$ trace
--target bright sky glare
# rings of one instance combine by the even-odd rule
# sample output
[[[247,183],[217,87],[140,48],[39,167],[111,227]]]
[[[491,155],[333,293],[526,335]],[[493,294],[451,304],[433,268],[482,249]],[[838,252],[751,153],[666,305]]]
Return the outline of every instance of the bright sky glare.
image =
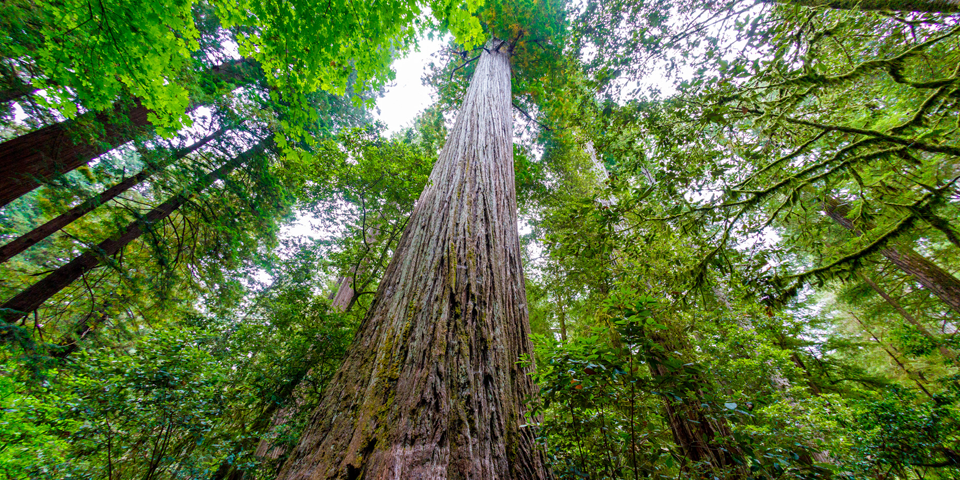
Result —
[[[396,78],[387,88],[383,97],[377,99],[377,108],[379,112],[375,117],[386,124],[388,128],[388,135],[398,132],[403,128],[411,125],[414,119],[433,102],[431,87],[423,85],[421,79],[425,68],[431,60],[431,55],[440,50],[445,44],[447,39],[430,40],[425,38],[420,40],[420,51],[409,52],[406,57],[395,61],[393,67],[396,73]]]
[[[397,77],[387,88],[383,96],[377,99],[377,111],[374,117],[387,125],[387,135],[391,135],[412,124],[415,118],[434,101],[431,87],[423,85],[421,79],[425,68],[431,60],[431,55],[440,50],[448,39],[432,40],[420,39],[420,51],[409,52],[406,57],[394,61],[393,66]],[[301,236],[315,237],[324,232],[323,228],[316,224],[316,220],[306,215],[298,215],[296,221],[284,229],[281,234],[282,238]]]

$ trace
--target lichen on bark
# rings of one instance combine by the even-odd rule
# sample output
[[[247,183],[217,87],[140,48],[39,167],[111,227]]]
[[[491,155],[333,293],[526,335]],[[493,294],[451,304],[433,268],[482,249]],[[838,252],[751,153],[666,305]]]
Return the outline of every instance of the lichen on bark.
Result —
[[[512,151],[512,131],[509,51],[497,40],[481,56],[460,113],[421,196],[344,363],[331,382],[300,441],[279,474],[279,479],[539,479],[548,477],[543,456],[528,425],[524,403],[536,391],[521,356],[532,355],[518,235]]]

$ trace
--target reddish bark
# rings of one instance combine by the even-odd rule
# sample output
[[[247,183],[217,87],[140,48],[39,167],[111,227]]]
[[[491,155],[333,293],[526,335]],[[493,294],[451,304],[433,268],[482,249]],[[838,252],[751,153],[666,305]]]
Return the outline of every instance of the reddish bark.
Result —
[[[24,317],[41,306],[44,302],[87,272],[99,266],[109,257],[117,253],[128,244],[139,237],[152,226],[162,221],[186,202],[193,194],[206,188],[229,173],[237,167],[265,149],[267,143],[261,142],[253,148],[239,155],[233,160],[204,176],[190,189],[180,193],[153,209],[142,217],[132,222],[118,235],[101,242],[93,249],[77,257],[46,276],[41,280],[6,302],[0,308],[5,322],[12,323]]]
[[[65,227],[82,216],[116,197],[126,191],[142,182],[164,167],[176,161],[197,150],[222,134],[222,130],[204,138],[190,146],[178,151],[164,162],[153,167],[148,167],[139,173],[126,179],[106,190],[100,194],[90,198],[77,206],[10,242],[0,248],[0,263],[4,262]]]
[[[749,476],[743,460],[744,454],[736,445],[727,419],[704,408],[703,393],[699,387],[707,383],[696,374],[693,378],[686,378],[677,393],[678,401],[664,394],[664,405],[667,419],[675,442],[681,449],[688,464],[683,465],[687,471],[701,478],[713,478],[717,472],[721,474],[720,478],[745,478]],[[661,346],[663,350],[646,352],[651,357],[648,365],[652,376],[656,378],[677,378],[677,374],[669,369],[664,362],[668,359],[663,352],[678,351],[676,344],[660,334],[651,334],[649,339]]]
[[[905,246],[899,245],[890,245],[880,250],[881,254],[901,270],[911,276],[919,283],[940,299],[956,312],[960,314],[960,280],[934,263]],[[825,213],[838,224],[858,236],[862,235],[862,231],[848,218],[850,208],[834,199],[828,198],[824,201],[823,208]],[[866,224],[865,229],[870,230],[871,226]]]
[[[509,53],[492,46],[482,54],[457,121],[411,217],[372,304],[341,368],[326,389],[320,405],[278,477],[283,480],[302,479],[542,479],[548,476],[533,429],[526,425],[524,400],[536,392],[527,370],[518,363],[523,355],[532,355],[520,254],[513,169]]]
[[[938,351],[946,358],[951,360],[956,359],[956,354],[952,351],[942,345],[941,341],[931,333],[914,317],[901,306],[897,300],[892,297],[883,289],[871,279],[861,272],[858,272],[861,279],[872,289],[877,293],[905,319],[909,323],[915,327],[921,334],[937,346]]]
[[[85,164],[94,158],[129,141],[149,125],[148,116],[149,111],[136,101],[130,109],[118,106],[110,113],[90,113],[82,115],[76,119],[54,124],[4,142],[0,146],[0,206],[3,206],[38,187],[42,181],[51,179]],[[94,121],[103,127],[103,133],[90,140],[73,138],[71,132],[78,123]]]
[[[89,112],[70,120],[45,127],[7,141],[0,144],[0,208],[36,188],[42,183],[84,165],[94,158],[130,141],[148,130],[151,125],[148,118],[149,110],[140,103],[139,99],[134,99],[132,105],[116,104],[112,112]],[[212,68],[211,76],[220,81],[235,81],[247,75],[250,67],[242,59]],[[91,122],[102,127],[102,131],[95,135],[83,137],[78,134],[80,125]],[[191,111],[201,104],[191,102],[187,111]]]

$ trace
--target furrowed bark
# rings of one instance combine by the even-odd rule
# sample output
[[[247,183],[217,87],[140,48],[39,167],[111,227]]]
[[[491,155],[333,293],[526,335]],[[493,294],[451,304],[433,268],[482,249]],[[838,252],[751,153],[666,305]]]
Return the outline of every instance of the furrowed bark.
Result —
[[[396,251],[343,365],[326,389],[320,405],[279,475],[279,479],[541,479],[549,477],[532,428],[526,426],[524,400],[536,391],[526,368],[518,364],[523,355],[532,355],[518,235],[512,152],[509,53],[493,44],[481,56],[458,119],[410,219]]]
[[[39,281],[0,306],[0,313],[6,323],[13,323],[40,307],[44,302],[87,272],[97,267],[132,241],[138,238],[148,229],[166,218],[186,202],[195,193],[205,189],[257,154],[265,150],[267,143],[263,141],[254,147],[238,156],[233,160],[206,175],[188,190],[183,191],[152,210],[142,217],[130,223],[119,235],[101,242],[93,249],[83,254],[49,274]]]
[[[148,110],[137,101],[131,108],[115,107],[113,113],[93,112],[81,115],[76,119],[51,125],[7,141],[0,144],[0,158],[4,159],[0,167],[0,208],[36,188],[44,181],[73,170],[85,164],[94,158],[131,140],[149,126]],[[103,126],[103,134],[87,141],[80,139],[73,140],[69,133],[76,125],[90,121]]]
[[[160,170],[204,146],[214,139],[222,135],[223,131],[221,130],[204,138],[190,146],[178,151],[164,162],[158,165],[146,167],[143,171],[120,182],[96,196],[92,197],[62,214],[12,241],[0,248],[0,263],[5,262],[11,258],[63,228],[79,218],[142,182]]]
[[[960,313],[960,280],[934,263],[907,247],[897,245],[884,247],[879,252],[892,263],[905,273],[909,274],[919,283],[939,298],[955,312]],[[835,199],[827,197],[823,203],[823,209],[826,214],[837,223],[858,236],[862,235],[862,231],[847,217],[850,212],[850,208]]]
[[[132,140],[137,136],[147,131],[151,125],[148,118],[149,110],[141,104],[139,99],[134,99],[132,106],[117,104],[112,113],[100,112],[88,112],[74,119],[48,126],[4,142],[0,146],[0,208],[37,187],[43,182],[69,172],[97,157]],[[211,76],[221,81],[232,81],[242,77],[247,70],[243,59],[212,68]],[[70,134],[77,126],[89,122],[102,126],[102,133],[90,138],[76,138]],[[188,112],[200,106],[197,102],[188,106]]]
[[[331,308],[336,311],[341,312],[346,312],[352,306],[356,293],[353,287],[355,282],[357,269],[354,267],[350,269],[349,275],[339,277],[338,288],[331,298]]]

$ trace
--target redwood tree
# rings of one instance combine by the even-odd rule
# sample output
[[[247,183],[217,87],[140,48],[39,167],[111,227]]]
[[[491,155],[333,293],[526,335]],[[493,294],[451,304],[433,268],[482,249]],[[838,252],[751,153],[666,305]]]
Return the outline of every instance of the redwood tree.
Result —
[[[903,272],[908,274],[924,287],[939,298],[955,312],[960,313],[960,281],[953,275],[928,259],[906,246],[894,244],[889,244],[879,250],[882,255]],[[849,218],[850,207],[828,196],[824,201],[823,208],[824,212],[839,225],[859,236],[864,232]],[[866,225],[867,230],[875,228],[871,225]]]
[[[51,297],[91,270],[109,262],[109,258],[118,253],[127,245],[141,236],[150,228],[166,219],[175,211],[190,200],[193,195],[222,179],[240,165],[246,162],[265,151],[269,143],[265,140],[200,178],[191,188],[183,191],[154,208],[141,217],[134,220],[115,236],[102,241],[94,247],[53,271],[36,283],[0,305],[0,319],[7,323],[13,323],[23,318],[38,308]]]
[[[521,360],[532,353],[518,235],[512,151],[510,53],[505,43],[493,40],[482,54],[459,116],[409,222],[349,353],[278,478],[285,479],[368,478],[498,478],[535,479],[548,477],[523,401],[536,391]]]
[[[4,262],[51,235],[59,231],[79,218],[144,181],[165,166],[190,154],[207,144],[225,132],[221,129],[187,147],[180,149],[160,164],[147,166],[144,170],[119,182],[98,195],[89,198],[80,204],[75,206],[66,212],[24,234],[12,241],[0,247],[0,263]]]
[[[37,187],[43,182],[72,171],[99,156],[132,140],[149,129],[151,111],[136,97],[129,105],[122,101],[116,102],[112,112],[87,112],[74,119],[50,125],[9,140],[0,144],[0,157],[3,161],[0,165],[0,208]],[[252,69],[256,67],[246,60],[234,60],[212,68],[208,74],[213,84],[205,87],[212,91],[218,82],[241,85],[252,77]],[[95,135],[82,136],[82,125],[89,122],[102,126],[102,131]],[[187,107],[188,112],[203,104],[195,99]]]

